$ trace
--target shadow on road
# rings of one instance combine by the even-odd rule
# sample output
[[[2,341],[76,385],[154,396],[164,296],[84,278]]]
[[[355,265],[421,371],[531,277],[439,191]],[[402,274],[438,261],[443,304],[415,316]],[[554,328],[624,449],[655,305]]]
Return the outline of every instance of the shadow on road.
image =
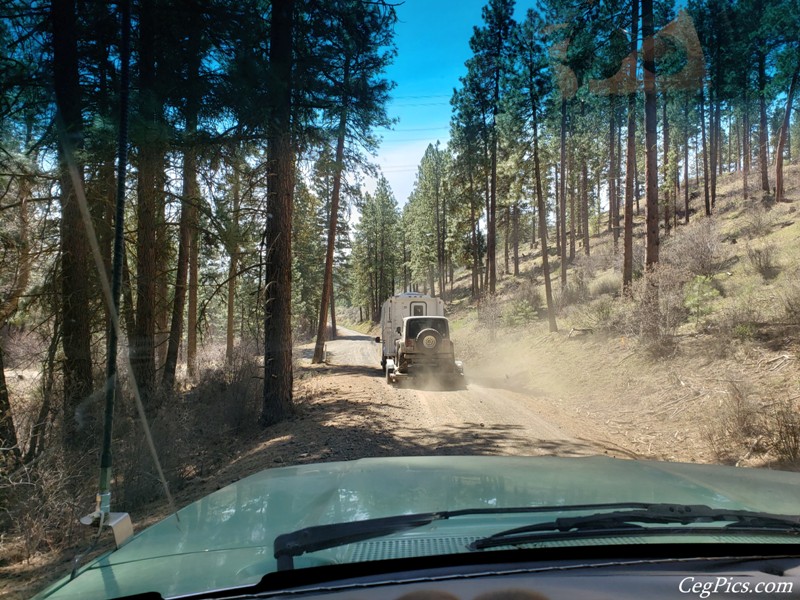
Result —
[[[331,363],[326,363],[327,371],[331,374],[341,374],[358,375],[372,377],[383,377],[383,372],[379,365],[374,366],[362,365],[343,365]]]
[[[334,339],[328,341],[328,343],[334,343],[337,341],[365,341],[369,342],[374,343],[374,337],[365,334],[349,333],[351,334],[339,335]]]

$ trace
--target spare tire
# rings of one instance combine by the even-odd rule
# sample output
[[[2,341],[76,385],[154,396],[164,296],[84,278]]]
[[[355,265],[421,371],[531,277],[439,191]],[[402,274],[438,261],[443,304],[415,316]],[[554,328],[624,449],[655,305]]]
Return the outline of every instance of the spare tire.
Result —
[[[417,336],[415,345],[416,349],[424,353],[436,353],[442,342],[442,336],[438,331],[432,328],[422,329]]]

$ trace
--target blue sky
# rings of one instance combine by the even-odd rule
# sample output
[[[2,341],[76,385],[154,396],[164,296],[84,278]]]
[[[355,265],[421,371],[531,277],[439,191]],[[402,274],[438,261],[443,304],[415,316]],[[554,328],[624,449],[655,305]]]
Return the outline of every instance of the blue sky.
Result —
[[[469,42],[474,26],[481,24],[481,12],[485,0],[407,0],[396,8],[398,17],[395,39],[398,52],[394,62],[387,71],[386,76],[397,83],[388,107],[389,115],[399,119],[393,131],[381,131],[384,139],[376,160],[388,180],[399,204],[404,205],[412,189],[418,164],[428,144],[440,140],[445,144],[448,137],[451,108],[449,101],[460,77],[465,73],[464,63],[470,55]]]
[[[404,205],[413,187],[417,167],[428,145],[440,140],[444,146],[449,138],[450,100],[454,88],[459,87],[459,78],[466,73],[464,63],[471,55],[469,42],[474,26],[482,26],[482,8],[489,0],[406,0],[396,8],[398,19],[395,38],[398,53],[394,62],[387,70],[386,76],[397,83],[388,106],[389,116],[399,119],[392,131],[381,131],[384,140],[378,152],[377,162],[389,182],[399,205]],[[530,0],[518,0],[515,10],[515,18],[522,19],[528,7],[536,4]]]

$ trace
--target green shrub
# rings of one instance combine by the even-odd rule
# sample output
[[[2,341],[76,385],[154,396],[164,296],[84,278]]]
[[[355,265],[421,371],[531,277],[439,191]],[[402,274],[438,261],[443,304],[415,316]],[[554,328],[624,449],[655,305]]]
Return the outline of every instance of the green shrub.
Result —
[[[503,312],[503,323],[509,327],[514,327],[526,324],[535,320],[537,316],[536,309],[526,300],[522,299],[507,304]]]
[[[712,312],[712,304],[715,299],[719,297],[719,292],[713,285],[713,278],[706,276],[697,276],[685,287],[684,304],[694,318],[696,323],[699,323],[701,317],[706,316]]]

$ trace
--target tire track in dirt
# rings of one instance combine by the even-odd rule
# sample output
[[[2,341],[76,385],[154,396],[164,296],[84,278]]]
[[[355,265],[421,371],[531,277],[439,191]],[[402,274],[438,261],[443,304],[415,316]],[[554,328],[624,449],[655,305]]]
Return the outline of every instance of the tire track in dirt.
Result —
[[[339,328],[338,339],[327,343],[328,364],[335,369],[337,365],[357,375],[370,398],[380,405],[381,413],[396,436],[430,447],[432,453],[467,453],[477,446],[483,453],[505,454],[579,456],[603,453],[603,448],[588,441],[571,436],[544,414],[540,404],[522,393],[468,382],[464,389],[443,386],[440,382],[420,379],[407,379],[394,386],[384,384],[379,364],[379,352],[372,338],[354,331]]]

